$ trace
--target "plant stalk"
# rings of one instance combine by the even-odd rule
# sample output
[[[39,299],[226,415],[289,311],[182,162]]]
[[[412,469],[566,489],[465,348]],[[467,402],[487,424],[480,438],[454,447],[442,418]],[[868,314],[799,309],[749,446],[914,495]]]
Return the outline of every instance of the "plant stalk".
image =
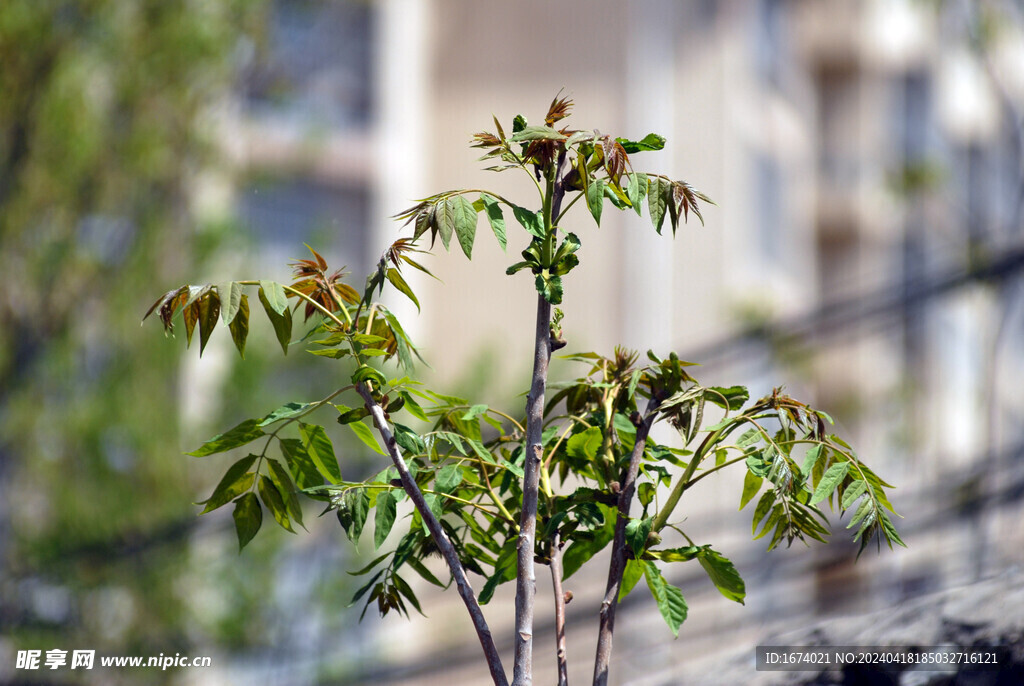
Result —
[[[627,562],[627,548],[625,540],[625,531],[629,516],[629,510],[635,491],[637,474],[650,429],[656,417],[656,411],[661,401],[657,396],[652,396],[648,404],[644,417],[638,426],[634,445],[626,472],[622,482],[618,500],[618,511],[605,597],[601,603],[599,634],[595,659],[594,686],[607,686],[612,648],[614,625],[620,587]]]
[[[567,599],[562,586],[563,571],[562,558],[563,551],[559,534],[557,532],[553,535],[551,543],[550,566],[554,599],[555,627],[556,641],[556,657],[558,669],[558,686],[568,686],[567,648],[565,632],[566,608]]]
[[[444,532],[439,521],[427,504],[422,492],[412,477],[390,430],[382,408],[376,401],[365,383],[358,383],[356,388],[371,415],[394,465],[398,471],[403,488],[413,502],[447,564],[472,620],[488,664],[494,686],[508,686],[507,678],[485,618],[453,545]]]
[[[544,400],[549,363],[552,349],[550,328],[552,308],[542,294],[538,294],[534,347],[534,363],[531,387],[527,400],[527,418],[523,486],[523,497],[517,553],[517,568],[515,602],[515,618],[513,686],[529,686],[532,682],[532,658],[534,605],[536,590],[534,555],[536,532],[536,519],[540,472],[543,453],[542,439]],[[546,263],[550,261],[557,236],[552,218],[558,214],[564,192],[562,176],[567,167],[564,150],[557,162],[546,174],[546,191],[544,195],[543,212],[545,235],[543,258]]]
[[[515,601],[515,657],[513,686],[527,686],[532,683],[532,649],[534,606],[536,587],[534,555],[540,468],[543,450],[542,439],[544,396],[551,350],[550,343],[550,331],[551,305],[538,293],[533,377],[527,404],[527,428],[523,488],[523,498],[517,556],[517,575]]]

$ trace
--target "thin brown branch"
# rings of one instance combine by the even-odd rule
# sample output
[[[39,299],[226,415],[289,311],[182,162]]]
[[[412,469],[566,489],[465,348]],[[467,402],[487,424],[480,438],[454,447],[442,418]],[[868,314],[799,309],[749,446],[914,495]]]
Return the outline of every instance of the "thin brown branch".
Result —
[[[536,516],[542,451],[543,409],[548,367],[551,353],[550,334],[551,304],[538,294],[533,378],[527,404],[527,424],[526,451],[523,484],[523,498],[517,556],[517,577],[515,601],[516,616],[515,643],[514,686],[526,686],[532,683],[532,651],[534,603],[536,591],[536,581],[534,563],[534,546],[536,531]]]
[[[422,492],[412,477],[390,430],[382,408],[375,399],[365,383],[359,383],[355,388],[363,399],[395,467],[398,471],[403,488],[413,502],[451,572],[459,593],[470,615],[487,661],[495,686],[507,686],[508,682],[490,631],[478,602],[453,545],[444,532],[439,521],[427,504]]]
[[[644,417],[638,426],[634,445],[618,499],[618,511],[605,596],[601,605],[599,634],[595,662],[595,668],[593,684],[597,686],[607,686],[615,618],[621,584],[627,561],[627,552],[625,538],[625,531],[629,516],[629,511],[635,489],[640,460],[644,452],[649,431],[655,419],[660,400],[655,396],[650,399]]]
[[[567,648],[565,632],[566,612],[566,604],[571,595],[567,596],[563,589],[562,582],[563,574],[562,555],[563,551],[559,534],[557,532],[552,536],[550,559],[550,568],[554,600],[556,647],[556,655],[558,670],[558,686],[568,686]]]

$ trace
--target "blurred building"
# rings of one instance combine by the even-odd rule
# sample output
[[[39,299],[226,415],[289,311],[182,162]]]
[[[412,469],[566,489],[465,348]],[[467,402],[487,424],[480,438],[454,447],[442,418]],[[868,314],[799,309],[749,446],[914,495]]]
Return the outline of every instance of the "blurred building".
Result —
[[[831,546],[767,553],[745,535],[750,513],[735,513],[741,474],[723,476],[692,499],[687,526],[735,561],[750,591],[746,608],[727,604],[696,569],[677,579],[692,608],[677,643],[672,643],[653,604],[639,589],[626,601],[616,636],[614,683],[665,684],[712,664],[717,650],[756,643],[766,627],[899,603],[918,594],[988,575],[1022,562],[1021,502],[1024,398],[1013,379],[1024,378],[1021,110],[1024,105],[1024,19],[1010,2],[928,3],[909,0],[668,0],[484,3],[455,0],[382,0],[373,3],[277,0],[265,44],[253,47],[252,67],[229,115],[229,146],[242,173],[233,201],[273,270],[310,240],[360,278],[398,233],[389,216],[439,189],[492,187],[506,195],[531,192],[530,182],[480,171],[469,135],[520,112],[537,120],[560,88],[578,104],[569,124],[633,138],[655,131],[669,139],[665,151],[637,156],[634,164],[694,183],[719,203],[672,238],[654,234],[646,217],[607,212],[599,230],[581,210],[570,220],[583,241],[582,266],[569,279],[564,307],[570,348],[608,351],[616,344],[667,351],[704,363],[701,380],[749,385],[753,396],[781,384],[834,415],[865,461],[898,487],[894,499],[910,549],[864,556],[858,565],[840,521]],[[535,294],[526,277],[503,276],[525,241],[510,223],[509,254],[503,254],[482,230],[471,263],[441,250],[428,264],[444,282],[415,282],[424,310],[409,327],[433,367],[438,388],[484,360],[491,391],[508,398],[527,387]],[[482,683],[487,675],[454,593],[424,603],[431,620],[365,622],[380,639],[361,644],[374,659],[341,683]],[[569,651],[573,680],[588,679],[602,578],[569,580],[578,600],[570,608]],[[553,640],[549,616],[539,613],[537,683],[553,679]],[[511,647],[511,603],[501,595],[486,610],[502,648]]]

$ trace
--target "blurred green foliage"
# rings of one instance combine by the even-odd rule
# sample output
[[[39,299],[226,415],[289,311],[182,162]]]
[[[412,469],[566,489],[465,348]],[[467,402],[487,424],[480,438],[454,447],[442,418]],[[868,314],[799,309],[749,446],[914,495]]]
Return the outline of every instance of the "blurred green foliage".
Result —
[[[216,155],[205,118],[237,79],[240,40],[259,31],[266,3],[250,0],[4,0],[0,5],[0,562],[0,635],[13,637],[17,648],[95,648],[98,654],[169,653],[189,647],[188,612],[179,577],[188,561],[188,533],[196,526],[195,509],[188,505],[197,492],[180,458],[177,377],[178,353],[139,333],[138,323],[154,285],[202,264],[210,242],[193,235],[187,185]]]

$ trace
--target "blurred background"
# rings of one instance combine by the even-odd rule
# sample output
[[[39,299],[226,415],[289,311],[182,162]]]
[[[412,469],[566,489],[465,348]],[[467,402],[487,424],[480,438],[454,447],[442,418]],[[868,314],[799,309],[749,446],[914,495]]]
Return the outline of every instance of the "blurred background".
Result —
[[[536,122],[560,88],[578,103],[569,125],[637,139],[654,130],[669,139],[665,151],[636,157],[637,166],[689,181],[718,202],[671,240],[631,213],[607,213],[599,230],[581,210],[568,220],[585,244],[563,304],[569,349],[608,352],[616,342],[697,361],[702,382],[749,385],[754,397],[778,385],[832,414],[864,460],[892,484],[906,550],[864,555],[858,564],[841,522],[830,546],[772,551],[748,540],[749,512],[737,513],[741,473],[719,475],[688,503],[688,526],[734,561],[748,584],[746,607],[725,602],[697,569],[669,580],[686,593],[691,615],[674,642],[647,594],[630,595],[620,613],[612,681],[624,684],[678,684],[726,650],[752,650],[769,626],[793,627],[900,605],[923,595],[1005,573],[1024,562],[1024,335],[1024,119],[1024,3],[1005,0],[668,0],[484,3],[467,0],[3,0],[0,17],[0,683],[121,684],[387,684],[484,683],[487,674],[455,594],[425,595],[426,619],[378,618],[346,606],[359,581],[343,572],[361,565],[333,517],[306,517],[310,531],[295,537],[269,526],[239,557],[229,511],[195,516],[233,457],[188,458],[181,454],[245,417],[328,393],[332,381],[299,353],[281,359],[268,326],[256,325],[243,363],[226,336],[215,336],[202,359],[139,318],[161,293],[182,283],[290,276],[286,263],[314,245],[335,266],[347,265],[356,286],[399,230],[389,217],[425,195],[448,188],[489,187],[514,198],[530,181],[481,172],[469,136],[520,113]],[[509,254],[481,239],[471,262],[442,252],[425,260],[443,282],[417,281],[423,313],[395,303],[432,368],[424,371],[433,387],[520,412],[528,379],[534,295],[526,277],[504,277],[525,236],[510,228]],[[95,649],[98,655],[210,655],[214,666],[205,669],[17,670],[18,649]],[[569,655],[575,682],[589,679],[603,575],[570,578]],[[378,470],[376,458],[340,433],[332,436],[347,475]],[[553,681],[553,630],[545,609],[538,617],[537,684]],[[486,610],[500,647],[511,650],[510,596],[500,594]],[[556,363],[553,379],[583,371]]]

